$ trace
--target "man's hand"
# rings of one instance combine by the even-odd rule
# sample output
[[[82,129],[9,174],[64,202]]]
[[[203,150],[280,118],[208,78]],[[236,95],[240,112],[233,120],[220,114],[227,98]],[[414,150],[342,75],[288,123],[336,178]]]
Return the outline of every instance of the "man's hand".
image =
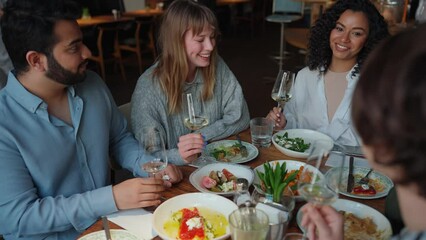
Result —
[[[282,114],[282,109],[278,107],[274,107],[268,114],[266,117],[267,118],[273,120],[275,124],[274,125],[276,130],[278,130],[282,129],[286,126],[287,122],[287,121],[283,113]]]
[[[180,182],[183,178],[183,175],[180,169],[176,166],[172,164],[168,164],[168,165],[163,171],[159,171],[161,172],[155,174],[155,178],[164,180],[164,186],[169,187],[173,186],[172,185],[172,183],[176,183]]]
[[[125,181],[112,187],[113,194],[116,205],[119,210],[132,209],[136,208],[140,208],[159,205],[161,202],[159,197],[162,197],[162,193],[165,189],[164,185],[164,181],[160,179],[148,178],[133,178]]]
[[[343,240],[343,228],[344,220],[342,214],[338,213],[335,209],[330,206],[325,205],[323,206],[315,206],[311,204],[307,204],[302,208],[303,216],[301,224],[308,232],[308,236],[310,240]]]
[[[200,154],[205,146],[205,142],[201,134],[197,133],[189,133],[191,134],[184,135],[179,138],[179,140],[178,145],[177,143],[179,153],[183,160],[187,162],[188,163],[190,163],[194,161],[198,158],[198,154]]]

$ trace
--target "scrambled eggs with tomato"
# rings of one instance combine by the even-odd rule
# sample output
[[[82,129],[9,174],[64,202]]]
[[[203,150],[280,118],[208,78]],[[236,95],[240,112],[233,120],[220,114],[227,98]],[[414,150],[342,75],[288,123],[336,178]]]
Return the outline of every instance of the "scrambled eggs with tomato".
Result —
[[[173,213],[170,220],[164,223],[163,227],[168,236],[174,239],[187,240],[208,240],[216,238],[226,234],[226,229],[228,225],[227,220],[224,215],[220,213],[206,208],[201,207],[199,208],[195,207],[193,208],[184,208],[178,211]]]

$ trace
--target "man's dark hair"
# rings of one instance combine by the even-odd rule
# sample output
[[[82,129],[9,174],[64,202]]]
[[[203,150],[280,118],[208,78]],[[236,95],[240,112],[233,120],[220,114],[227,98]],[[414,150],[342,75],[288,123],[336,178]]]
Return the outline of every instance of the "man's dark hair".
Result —
[[[426,37],[426,25],[424,24],[416,29],[395,36],[385,41],[372,52],[366,61],[353,95],[352,116],[354,124],[365,145],[373,148],[374,162],[396,168],[401,168],[403,173],[396,179],[392,179],[397,184],[415,183],[419,189],[419,195],[426,197],[426,110],[426,47],[425,43]]]
[[[52,51],[53,47],[57,42],[54,32],[55,23],[60,20],[74,20],[78,18],[81,12],[79,5],[76,2],[67,0],[9,0],[4,7],[4,14],[1,19],[1,25],[4,43],[14,66],[17,75],[28,70],[28,64],[26,60],[26,53],[29,51],[36,51],[47,55]]]

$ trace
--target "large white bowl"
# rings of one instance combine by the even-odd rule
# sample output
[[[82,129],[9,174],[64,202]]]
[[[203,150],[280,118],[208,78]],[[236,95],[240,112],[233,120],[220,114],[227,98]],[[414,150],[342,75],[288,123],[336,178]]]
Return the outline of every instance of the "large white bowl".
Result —
[[[299,152],[288,149],[278,144],[276,140],[277,136],[282,136],[287,131],[289,138],[294,138],[298,137],[304,139],[305,143],[311,143],[311,147],[315,141],[324,141],[326,147],[329,151],[333,148],[334,142],[332,138],[320,132],[312,130],[306,129],[289,129],[287,130],[283,130],[276,133],[272,136],[272,141],[274,145],[279,151],[288,156],[298,158],[308,158],[310,149],[308,149],[304,152]]]
[[[363,204],[356,202],[344,199],[337,199],[331,206],[335,208],[338,211],[344,211],[355,215],[360,218],[371,217],[374,223],[376,224],[379,231],[383,231],[381,235],[382,239],[389,239],[392,235],[392,229],[389,220],[382,214],[373,208]],[[303,215],[302,211],[299,209],[296,219],[299,227],[302,231],[306,231],[300,226]]]
[[[163,239],[174,239],[169,237],[166,233],[163,228],[164,223],[170,219],[171,215],[175,212],[180,210],[184,208],[201,207],[209,208],[222,214],[228,219],[229,214],[238,208],[236,204],[230,200],[224,197],[218,195],[207,193],[187,193],[169,199],[156,208],[153,214],[153,228],[158,235]],[[216,240],[223,239],[227,239],[230,235],[229,223],[225,235],[215,238]]]
[[[249,167],[242,165],[235,164],[229,163],[212,163],[214,164],[209,164],[202,167],[198,169],[191,174],[189,178],[190,182],[195,188],[201,192],[205,192],[210,193],[227,196],[233,195],[236,191],[222,192],[214,192],[207,189],[201,184],[203,176],[209,176],[210,171],[220,171],[226,169],[233,174],[238,178],[244,178],[248,180],[249,186],[252,184],[254,177],[254,172]]]
[[[271,161],[269,162],[273,169],[275,169],[275,166],[278,164],[282,165],[284,161],[286,164],[286,168],[289,172],[292,170],[296,170],[300,169],[301,166],[305,166],[305,163],[300,161],[294,160],[274,160],[276,161]],[[258,176],[257,171],[264,173],[264,168],[263,164],[258,166],[254,169],[255,178],[254,176],[253,184],[256,189],[260,192],[264,192],[257,186],[260,184],[260,180]],[[324,177],[324,175],[317,170],[317,169],[312,166],[306,166],[313,169],[311,170],[317,172],[319,177]],[[297,200],[302,200],[302,196],[295,196],[296,201]]]

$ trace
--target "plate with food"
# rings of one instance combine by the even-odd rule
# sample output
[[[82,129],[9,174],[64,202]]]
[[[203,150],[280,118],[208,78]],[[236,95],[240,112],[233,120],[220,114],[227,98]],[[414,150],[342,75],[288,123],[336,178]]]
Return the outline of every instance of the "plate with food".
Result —
[[[199,168],[191,174],[189,178],[190,182],[195,188],[201,192],[213,193],[219,195],[230,196],[234,194],[238,189],[237,179],[242,178],[246,179],[248,183],[247,187],[251,185],[253,181],[254,177],[254,172],[248,167],[243,165],[228,163],[212,163]]]
[[[240,142],[236,140],[223,140],[219,141],[213,142],[206,146],[206,150],[210,156],[214,157],[217,161],[221,162],[240,163],[244,163],[250,161],[254,159],[258,156],[259,152],[257,148],[253,145],[247,142],[241,141],[240,145]]]
[[[186,193],[169,199],[157,207],[153,214],[152,222],[154,231],[163,239],[212,239],[216,240],[229,238],[230,234],[228,219],[229,214],[238,208],[236,204],[227,198],[215,194],[207,193]]]
[[[344,215],[344,239],[370,239],[381,240],[390,239],[392,235],[392,229],[389,220],[382,214],[376,210],[366,205],[356,202],[348,200],[342,199],[337,199],[331,206]],[[302,211],[299,209],[296,217],[297,223],[300,229],[304,232],[306,230],[301,226],[301,222],[303,215]]]
[[[139,238],[128,231],[127,230],[117,229],[111,229],[110,231],[112,240],[113,239],[130,240],[140,240],[140,238]],[[78,239],[80,240],[107,240],[106,238],[105,231],[103,230],[99,231],[98,231],[85,235]]]
[[[282,182],[288,182],[288,187],[292,190],[296,200],[302,200],[301,196],[298,194],[297,187],[297,181],[299,180],[301,173],[305,167],[305,163],[300,161],[292,160],[276,160],[268,162],[272,170],[276,170],[274,169],[278,166],[282,168],[281,175]],[[255,168],[254,171],[255,176],[253,182],[253,184],[257,191],[264,193],[266,192],[266,188],[263,180],[261,179],[266,177],[265,172],[265,168],[264,163]],[[313,167],[309,165],[308,167],[312,168],[313,173],[315,172],[318,177],[323,178],[323,174]]]
[[[354,179],[354,186],[351,192],[347,192],[347,184],[349,171],[349,167],[344,167],[342,173],[342,178],[341,183],[339,187],[340,193],[346,196],[354,198],[363,199],[372,199],[381,198],[387,196],[389,191],[394,185],[390,178],[376,171],[372,171],[369,175],[369,180],[367,184],[360,184],[359,181],[369,172],[370,168],[354,167],[353,171]],[[327,179],[332,174],[338,174],[337,168],[331,168],[325,175]]]
[[[322,141],[326,144],[325,148],[329,150],[333,149],[334,142],[332,138],[320,132],[312,130],[306,129],[290,129],[284,130],[278,132],[273,135],[272,140],[273,144],[279,151],[288,156],[298,158],[307,158],[309,155],[310,148],[312,144],[316,141]]]

